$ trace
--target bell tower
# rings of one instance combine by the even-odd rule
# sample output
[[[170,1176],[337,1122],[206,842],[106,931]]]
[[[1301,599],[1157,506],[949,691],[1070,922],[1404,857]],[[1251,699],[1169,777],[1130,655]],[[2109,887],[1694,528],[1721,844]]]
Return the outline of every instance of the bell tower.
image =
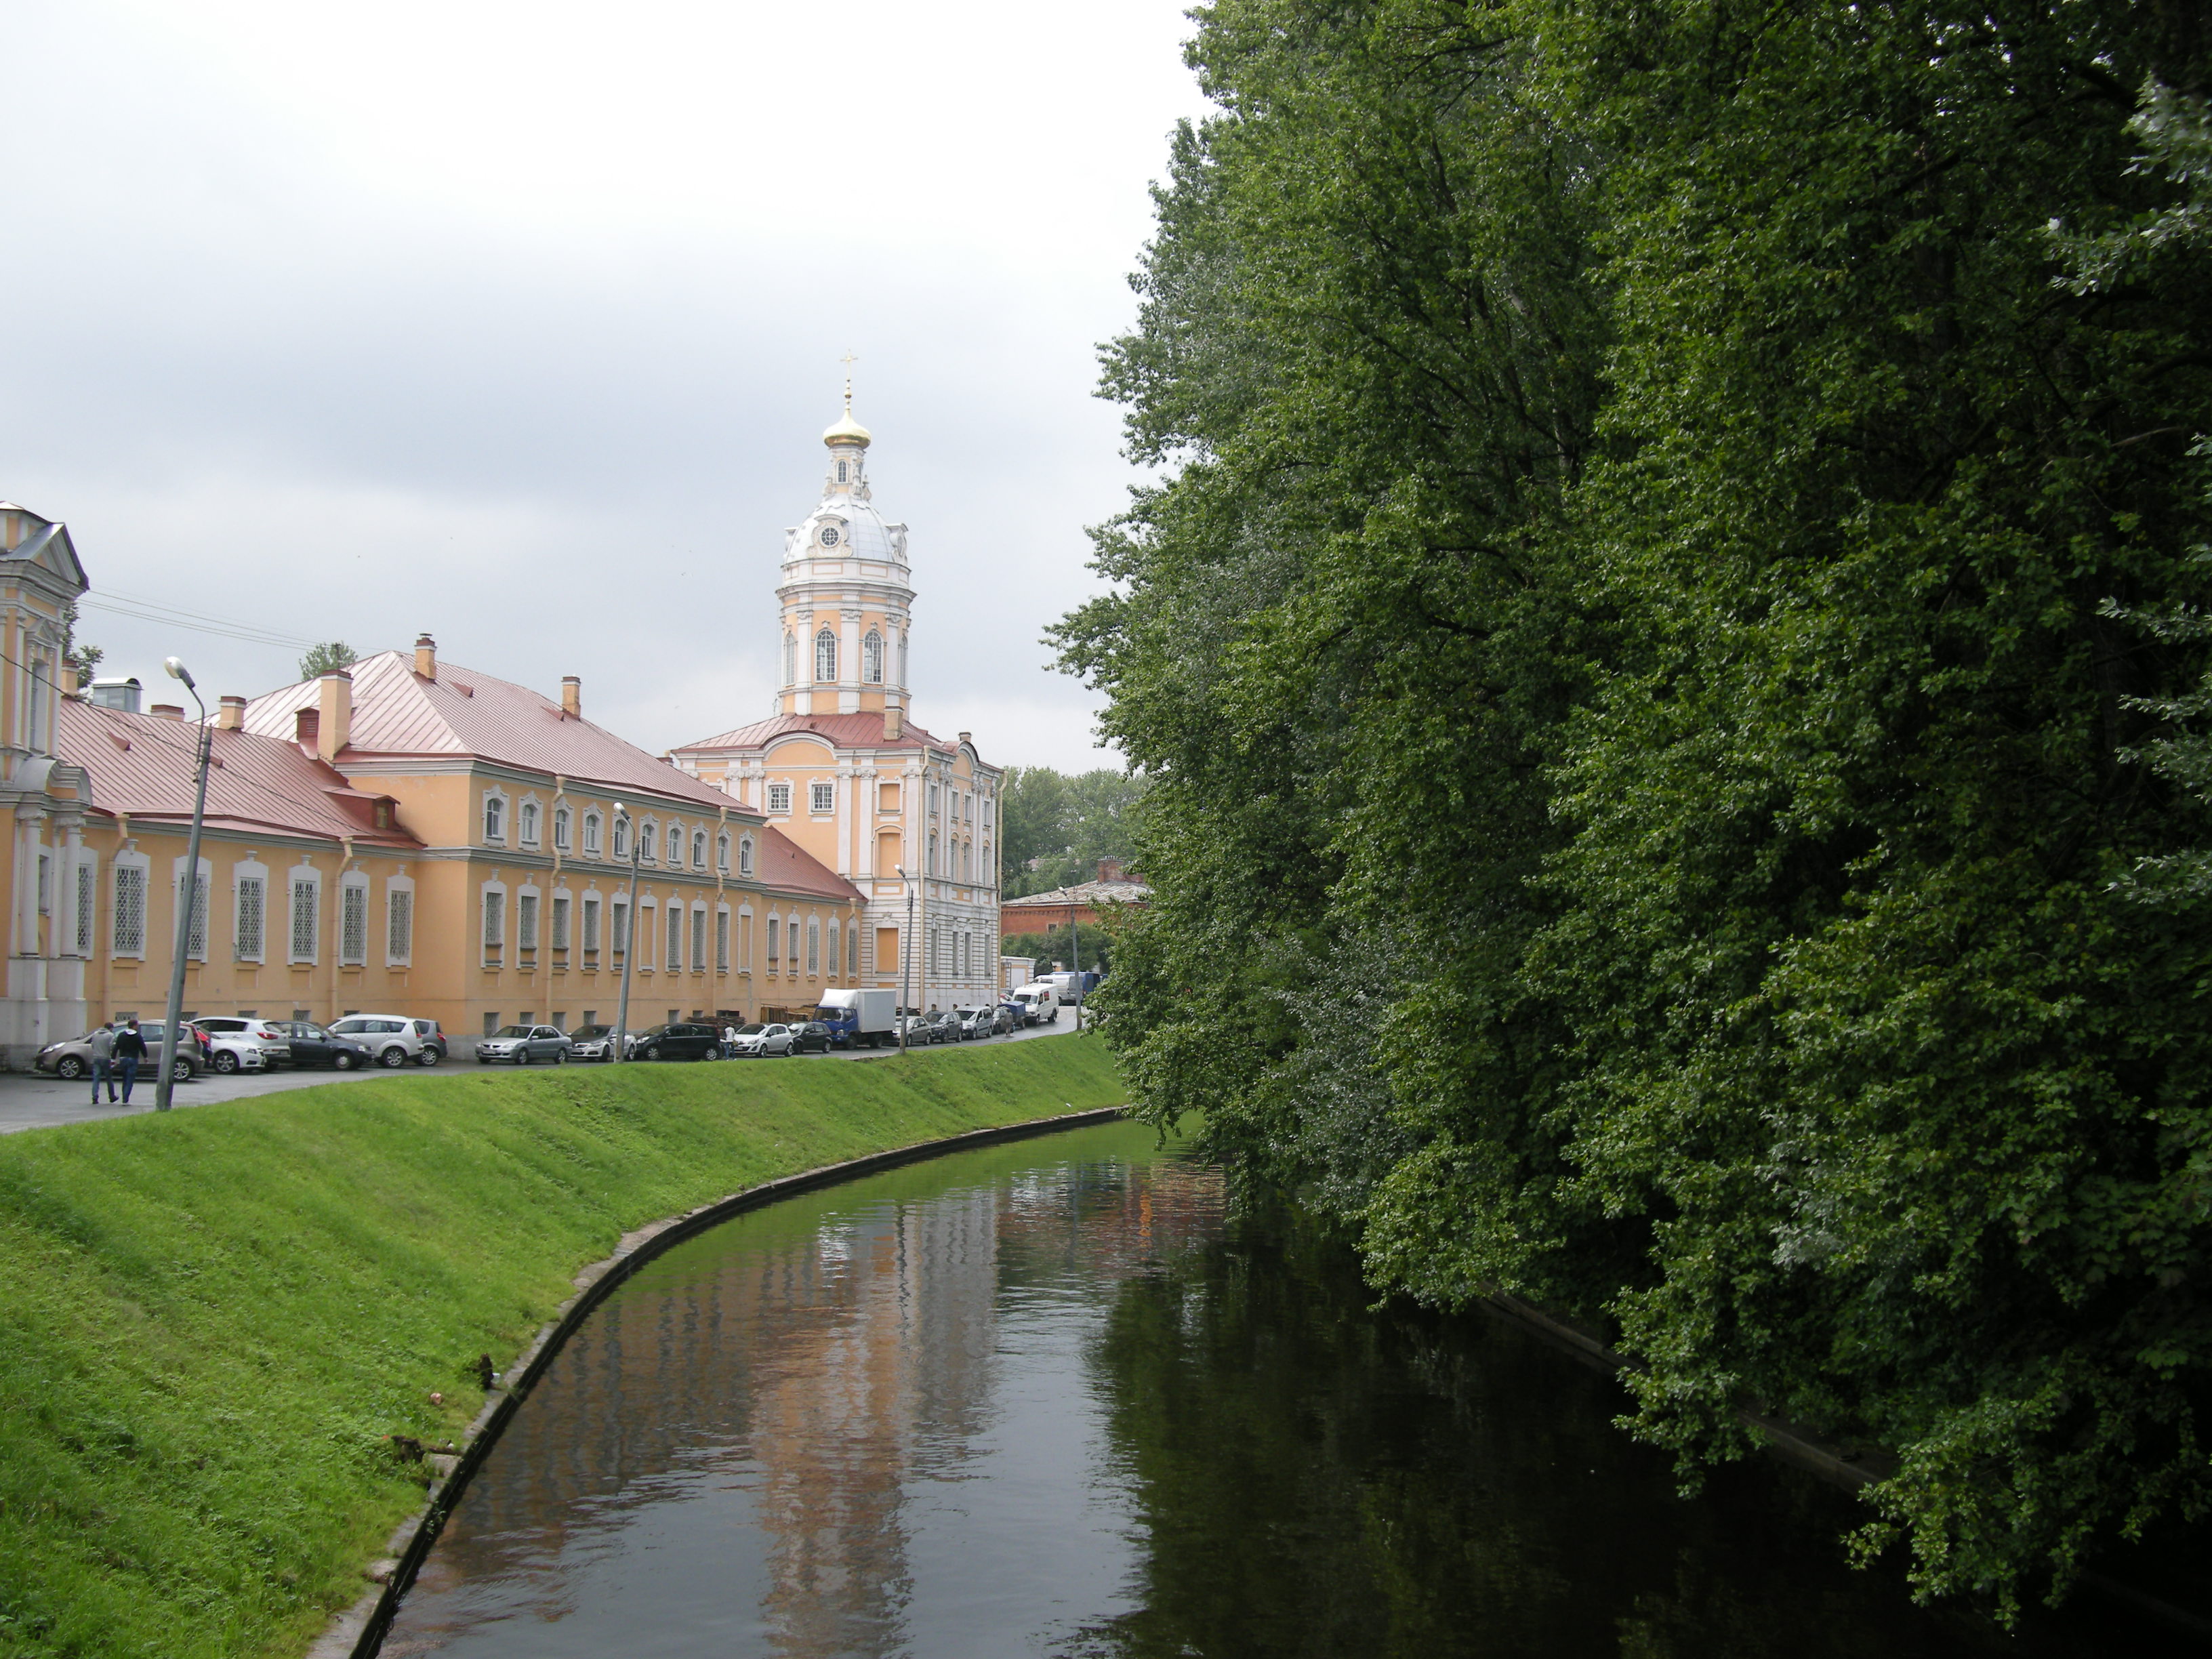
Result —
[[[822,435],[830,457],[819,503],[804,522],[787,530],[778,597],[781,607],[780,684],[775,712],[793,714],[881,713],[887,728],[902,720],[908,704],[907,645],[912,602],[905,524],[887,523],[874,506],[866,465],[872,434],[853,417],[848,377],[843,413]]]

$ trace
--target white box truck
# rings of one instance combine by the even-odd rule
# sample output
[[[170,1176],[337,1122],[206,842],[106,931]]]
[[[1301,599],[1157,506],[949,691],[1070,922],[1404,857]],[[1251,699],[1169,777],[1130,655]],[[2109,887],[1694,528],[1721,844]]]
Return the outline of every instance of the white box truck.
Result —
[[[896,1043],[896,993],[891,988],[832,989],[823,992],[816,1017],[830,1026],[834,1042],[842,1047],[872,1048]]]

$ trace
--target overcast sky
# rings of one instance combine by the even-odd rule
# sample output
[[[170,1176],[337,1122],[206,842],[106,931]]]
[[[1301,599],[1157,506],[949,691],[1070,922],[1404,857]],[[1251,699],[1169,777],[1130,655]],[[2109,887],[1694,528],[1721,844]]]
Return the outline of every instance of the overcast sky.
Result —
[[[1180,54],[1186,0],[845,5],[477,3],[6,0],[0,15],[9,108],[1,129],[0,495],[68,522],[99,602],[144,602],[306,641],[341,636],[365,653],[434,633],[443,657],[556,694],[562,673],[580,673],[589,715],[656,751],[768,714],[775,682],[774,586],[782,535],[816,501],[849,349],[879,507],[913,526],[915,717],[937,732],[969,730],[993,762],[1097,766],[1090,695],[1047,668],[1042,628],[1094,589],[1085,529],[1118,511],[1133,476],[1119,455],[1119,411],[1093,398],[1097,343],[1123,330],[1170,127],[1202,104]],[[258,692],[296,678],[297,645],[256,643],[88,608],[78,633],[158,696],[161,657],[184,656],[206,694]]]

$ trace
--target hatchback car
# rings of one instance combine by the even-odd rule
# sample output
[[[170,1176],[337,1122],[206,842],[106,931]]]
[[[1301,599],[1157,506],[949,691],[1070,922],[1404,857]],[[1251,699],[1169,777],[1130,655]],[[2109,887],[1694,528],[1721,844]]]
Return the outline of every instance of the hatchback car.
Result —
[[[553,1026],[512,1024],[502,1027],[476,1044],[476,1056],[480,1062],[510,1062],[520,1066],[548,1061],[564,1065],[568,1060],[572,1045],[567,1036]]]
[[[34,1057],[34,1068],[73,1081],[86,1076],[90,1071],[90,1033],[76,1038],[47,1045]],[[187,1081],[204,1069],[204,1049],[198,1041],[181,1045],[176,1057],[174,1080]],[[160,1022],[142,1023],[139,1029],[147,1046],[147,1060],[141,1064],[141,1073],[150,1079],[157,1073],[162,1028]]]
[[[792,1053],[819,1052],[827,1054],[833,1045],[836,1035],[825,1022],[811,1021],[793,1027]]]
[[[731,1044],[736,1057],[787,1056],[793,1051],[793,1029],[782,1024],[751,1023],[738,1029]]]
[[[927,1040],[933,1043],[958,1041],[961,1037],[959,1019],[957,1013],[948,1011],[926,1016],[921,1029],[927,1033]]]
[[[671,1023],[655,1025],[637,1033],[632,1039],[631,1056],[641,1060],[704,1060],[720,1058],[720,1038],[718,1028],[704,1024]]]
[[[569,1034],[571,1042],[570,1057],[574,1061],[600,1063],[611,1062],[614,1057],[614,1027],[601,1024],[590,1024],[579,1028]]]
[[[268,1068],[289,1062],[289,1040],[275,1021],[252,1016],[204,1016],[189,1022],[206,1035],[209,1064],[219,1073]],[[259,1049],[259,1061],[249,1063],[242,1058],[246,1043]],[[225,1064],[225,1048],[233,1048],[232,1062]]]
[[[418,1032],[416,1022],[404,1016],[350,1014],[333,1023],[329,1029],[333,1035],[350,1039],[368,1049],[379,1064],[396,1069],[411,1061],[425,1065],[437,1064],[438,1050],[428,1044]]]
[[[270,1023],[283,1034],[292,1065],[301,1066],[327,1066],[342,1071],[356,1069],[372,1063],[372,1052],[361,1040],[337,1034],[310,1021],[278,1021]]]

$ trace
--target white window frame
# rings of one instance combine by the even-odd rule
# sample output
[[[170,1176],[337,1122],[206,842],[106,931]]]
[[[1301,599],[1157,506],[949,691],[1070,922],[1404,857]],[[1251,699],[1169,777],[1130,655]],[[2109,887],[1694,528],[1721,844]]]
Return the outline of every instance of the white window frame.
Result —
[[[703,972],[708,966],[707,948],[708,942],[707,908],[703,902],[695,902],[691,908],[690,934],[689,944],[690,969],[694,972]]]
[[[659,826],[657,819],[648,818],[641,821],[638,828],[638,845],[642,863],[655,864],[658,860]]]
[[[629,838],[635,827],[632,819],[627,814],[615,814],[613,820],[611,840],[611,857],[617,861],[627,862],[629,857]]]
[[[787,815],[791,812],[793,786],[789,781],[770,781],[765,787],[766,811],[772,815]]]
[[[542,828],[543,811],[541,804],[534,795],[527,795],[521,799],[516,809],[516,822],[518,846],[536,848],[539,844]]]
[[[832,780],[817,780],[810,782],[810,814],[816,816],[823,816],[834,813],[836,810],[836,784]]]
[[[486,880],[479,885],[477,939],[481,961],[489,965],[499,965],[506,957],[506,936],[507,929],[507,890],[504,883]]]
[[[811,915],[807,917],[806,937],[806,972],[809,977],[820,976],[820,943],[821,927],[818,915]]]
[[[836,684],[837,678],[837,639],[834,630],[825,624],[817,632],[814,640],[814,684]]]
[[[666,866],[672,870],[683,868],[684,864],[684,831],[681,823],[672,823],[668,826],[666,835]]]
[[[515,890],[515,908],[516,943],[518,951],[535,951],[538,945],[542,906],[541,893],[534,884],[526,884]]]
[[[480,809],[480,827],[484,844],[504,846],[507,841],[506,831],[508,799],[503,791],[494,788],[484,791]]]
[[[602,815],[595,810],[587,810],[583,816],[582,849],[586,856],[597,859],[602,855]]]
[[[286,890],[287,902],[286,919],[287,962],[293,963],[313,963],[319,960],[322,873],[309,865],[300,864],[287,871]],[[304,954],[298,948],[304,920],[311,949]],[[307,895],[303,909],[301,896],[303,890]]]
[[[564,853],[570,850],[572,810],[563,804],[555,805],[552,814],[552,826],[553,845],[555,850]]]
[[[691,836],[692,866],[695,870],[704,871],[707,867],[708,837],[706,830],[702,828],[694,829]]]
[[[368,962],[371,887],[370,879],[365,872],[347,872],[340,878],[340,910],[338,936],[339,963],[343,966],[365,966]],[[355,933],[357,922],[357,938],[349,936]]]
[[[567,951],[572,947],[574,909],[574,896],[570,889],[562,887],[553,890],[550,896],[550,907],[548,916],[550,948],[557,951]]]
[[[415,884],[412,878],[402,875],[386,878],[386,957],[387,967],[405,967],[410,965],[415,919]]]
[[[680,900],[672,898],[663,908],[663,929],[665,936],[662,953],[666,969],[672,973],[680,973],[684,966],[683,956],[685,928],[684,908]]]
[[[269,919],[270,871],[257,860],[239,862],[233,868],[233,914],[231,931],[234,961],[260,964],[266,961]],[[258,888],[256,916],[252,939],[246,938],[246,893],[250,885]]]
[[[862,641],[863,680],[868,684],[882,684],[884,680],[884,646],[881,634],[872,627]]]
[[[717,905],[715,911],[715,972],[726,975],[732,970],[731,941],[732,914],[727,904]]]
[[[89,960],[95,953],[98,933],[99,860],[97,853],[89,848],[79,848],[74,871],[76,910],[73,954]]]
[[[738,874],[742,878],[749,878],[754,875],[754,839],[750,836],[743,836],[739,841],[739,860]]]
[[[589,888],[582,894],[580,912],[580,947],[588,957],[596,957],[601,948],[601,928],[604,899],[595,888]]]

